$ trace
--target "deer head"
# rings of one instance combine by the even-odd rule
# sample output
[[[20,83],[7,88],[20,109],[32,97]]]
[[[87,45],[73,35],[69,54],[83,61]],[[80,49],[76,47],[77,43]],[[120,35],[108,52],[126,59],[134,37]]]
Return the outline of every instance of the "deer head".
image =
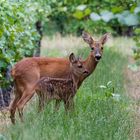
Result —
[[[101,38],[100,40],[96,41],[93,39],[91,35],[85,32],[83,32],[82,35],[83,40],[88,44],[89,44],[89,46],[91,49],[91,51],[95,59],[95,61],[99,61],[101,59],[103,51],[103,46],[106,42],[108,40],[109,34],[109,33],[104,34]]]
[[[71,53],[69,57],[70,65],[71,71],[72,69],[73,74],[79,77],[84,74],[84,75],[87,74],[88,74],[88,70],[84,67],[83,63],[82,63],[80,58],[76,58],[74,54],[75,53]]]

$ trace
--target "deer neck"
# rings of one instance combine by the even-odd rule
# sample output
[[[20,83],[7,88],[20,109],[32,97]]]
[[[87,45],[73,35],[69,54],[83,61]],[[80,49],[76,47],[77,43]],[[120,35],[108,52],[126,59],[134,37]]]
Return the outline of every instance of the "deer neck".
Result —
[[[92,53],[93,52],[91,52],[86,60],[83,62],[85,66],[89,72],[89,75],[94,71],[98,63],[95,59]]]
[[[77,89],[77,86],[79,82],[79,76],[75,74],[71,71],[71,76],[70,77],[73,82],[74,87]]]

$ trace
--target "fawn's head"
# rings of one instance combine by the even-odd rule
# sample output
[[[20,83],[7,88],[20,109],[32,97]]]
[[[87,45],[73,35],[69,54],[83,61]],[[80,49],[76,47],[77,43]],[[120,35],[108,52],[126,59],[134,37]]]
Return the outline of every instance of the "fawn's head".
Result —
[[[88,43],[91,49],[91,51],[95,59],[95,61],[99,61],[101,59],[103,51],[103,46],[106,42],[108,40],[109,34],[109,33],[104,34],[101,38],[100,40],[96,41],[93,39],[91,35],[85,32],[83,32],[82,35],[83,40],[87,43]]]
[[[71,53],[69,57],[70,65],[70,67],[72,71],[76,76],[80,76],[84,74],[85,75],[89,73],[88,71],[84,66],[80,58],[76,58],[74,54],[75,53]]]

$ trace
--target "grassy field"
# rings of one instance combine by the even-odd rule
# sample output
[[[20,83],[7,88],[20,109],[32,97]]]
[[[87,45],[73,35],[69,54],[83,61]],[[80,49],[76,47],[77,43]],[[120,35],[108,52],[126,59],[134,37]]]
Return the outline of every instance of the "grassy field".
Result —
[[[131,135],[133,127],[131,110],[130,106],[131,102],[129,98],[126,96],[124,86],[124,70],[127,65],[127,61],[126,56],[116,49],[117,44],[115,47],[106,47],[104,50],[104,54],[102,59],[98,65],[94,73],[89,77],[85,80],[75,97],[75,110],[66,115],[64,108],[62,103],[59,111],[55,112],[53,109],[54,103],[50,103],[42,113],[38,114],[37,111],[37,101],[36,99],[28,105],[24,112],[25,123],[18,122],[15,126],[10,125],[6,128],[4,134],[8,140],[127,140],[131,139]],[[46,54],[50,56],[64,56],[68,55],[72,50],[84,58],[88,56],[90,50],[87,46],[85,47],[74,46],[69,49],[64,51],[58,48],[50,48],[45,53],[45,47],[43,47],[42,55]],[[111,84],[105,88],[105,87],[110,80]],[[83,45],[77,43],[76,45]],[[114,88],[114,94],[112,94]]]

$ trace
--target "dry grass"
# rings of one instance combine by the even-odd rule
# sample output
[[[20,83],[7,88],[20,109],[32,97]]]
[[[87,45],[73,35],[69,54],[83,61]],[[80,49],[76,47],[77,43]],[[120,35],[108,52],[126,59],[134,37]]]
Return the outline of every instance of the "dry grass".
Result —
[[[44,56],[47,54],[51,56],[51,55],[54,56],[56,55],[61,57],[64,56],[68,56],[70,52],[76,52],[78,48],[88,47],[86,43],[83,41],[82,37],[76,37],[71,35],[65,36],[67,37],[63,37],[59,34],[57,34],[51,38],[46,36],[43,37],[41,45],[43,50],[41,54]],[[114,47],[115,46],[118,51],[123,52],[123,54],[130,55],[132,55],[132,47],[135,46],[135,42],[130,38],[126,37],[119,37],[113,38],[115,37],[110,36],[109,40],[107,41],[106,46],[110,47]],[[95,40],[99,39],[100,37],[98,36],[94,36]]]
[[[82,40],[82,38],[74,37],[70,35],[71,36],[61,37],[60,34],[58,34],[56,35],[51,38],[47,37],[48,36],[43,37],[41,45],[42,46],[42,50],[43,50],[41,54],[43,56],[47,55],[49,50],[49,54],[53,56],[55,56],[57,53],[57,56],[68,56],[70,52],[75,52],[77,49],[77,47],[82,48],[84,45],[85,47],[85,45]]]
[[[5,110],[0,111],[0,132],[3,132],[5,128],[9,125],[10,121],[9,117],[9,113],[7,109],[3,109]]]

